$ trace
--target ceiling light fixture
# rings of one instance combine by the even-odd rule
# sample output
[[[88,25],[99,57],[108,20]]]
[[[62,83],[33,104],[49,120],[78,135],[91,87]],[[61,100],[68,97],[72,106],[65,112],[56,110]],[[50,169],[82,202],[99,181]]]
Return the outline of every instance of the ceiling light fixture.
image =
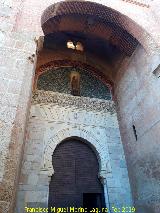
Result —
[[[68,41],[67,42],[67,48],[72,49],[83,52],[84,50],[84,48],[81,42],[74,42],[70,40]]]

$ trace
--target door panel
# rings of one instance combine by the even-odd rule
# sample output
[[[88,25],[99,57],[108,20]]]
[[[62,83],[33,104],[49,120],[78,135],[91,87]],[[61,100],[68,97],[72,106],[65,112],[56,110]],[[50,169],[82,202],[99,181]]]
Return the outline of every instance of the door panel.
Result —
[[[49,190],[49,206],[56,207],[83,207],[84,199],[84,193],[92,193],[103,194],[103,188],[98,178],[98,171],[99,171],[97,158],[95,154],[91,148],[84,142],[79,141],[74,139],[70,139],[58,145],[53,154],[53,167],[55,172],[51,179]],[[94,200],[99,199],[94,195],[92,196],[88,196],[88,205],[92,205],[91,198]],[[84,201],[87,203],[87,196]]]

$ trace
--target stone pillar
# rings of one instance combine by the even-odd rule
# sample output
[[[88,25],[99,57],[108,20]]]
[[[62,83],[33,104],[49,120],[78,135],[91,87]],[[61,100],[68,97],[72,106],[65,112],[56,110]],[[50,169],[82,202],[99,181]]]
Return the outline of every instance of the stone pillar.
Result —
[[[108,209],[108,213],[111,213],[110,205],[109,196],[108,190],[107,179],[106,171],[101,171],[99,177],[104,189],[104,195],[106,208]]]
[[[5,37],[6,45],[1,48],[0,52],[1,57],[0,64],[1,75],[0,79],[1,83],[0,88],[0,131],[0,192],[0,212],[4,213],[3,212],[7,205],[8,210],[4,212],[13,212],[15,200],[16,191],[23,152],[23,148],[24,144],[26,122],[27,120],[32,90],[32,81],[34,73],[34,66],[36,58],[35,52],[36,50],[36,46],[33,37],[28,36],[22,39],[21,35],[14,33],[11,35]],[[32,61],[28,58],[31,57]]]
[[[17,4],[10,4],[11,1],[2,1],[0,4],[1,9],[0,20],[0,90],[0,213],[11,213],[14,211],[15,197],[22,159],[25,134],[25,128],[30,104],[32,83],[34,72],[34,66],[36,62],[36,44],[34,40],[34,33],[26,32],[15,32],[17,12],[20,12],[21,5],[21,1],[18,1]]]

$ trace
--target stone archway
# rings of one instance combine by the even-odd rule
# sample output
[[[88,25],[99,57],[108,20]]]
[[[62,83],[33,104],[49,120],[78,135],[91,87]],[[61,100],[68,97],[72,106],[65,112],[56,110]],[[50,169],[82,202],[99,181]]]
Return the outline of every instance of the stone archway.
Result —
[[[136,64],[140,64],[140,62],[137,58],[147,59],[145,63],[153,59],[149,56],[148,52],[152,52],[156,56],[153,63],[149,62],[151,66],[145,68],[146,73],[144,71],[143,76],[146,76],[148,69],[151,71],[147,73],[149,75],[153,82],[157,83],[155,77],[151,76],[154,69],[158,66],[159,62],[159,56],[158,43],[155,42],[152,36],[142,27],[136,22],[132,20],[127,16],[123,15],[116,11],[101,5],[95,3],[87,2],[79,2],[61,2],[53,6],[53,5],[46,10],[47,16],[44,12],[44,16],[42,19],[42,27],[45,35],[51,33],[55,31],[75,29],[76,25],[71,17],[71,15],[75,13],[79,15],[94,15],[99,18],[103,18],[104,21],[113,22],[116,26],[118,30],[118,26],[119,27],[126,31],[133,36],[129,39],[128,45],[130,48],[130,43],[133,48],[129,49],[126,44],[120,48],[124,49],[127,47],[129,56],[133,55],[134,61],[135,59],[139,62]],[[149,125],[151,129],[152,127],[148,123],[146,128],[142,128],[146,123],[144,118],[138,120],[138,115],[140,114],[145,117],[147,117],[144,112],[146,108],[146,105],[141,108],[137,107],[137,111],[133,113],[131,108],[128,103],[134,93],[124,95],[124,91],[131,82],[133,71],[134,68],[136,73],[139,68],[140,71],[140,67],[134,67],[133,61],[129,67],[129,71],[124,74],[124,70],[126,71],[128,67],[128,62],[122,67],[123,71],[122,72],[123,74],[118,76],[115,80],[117,84],[117,88],[116,88],[119,111],[120,122],[122,131],[125,132],[124,136],[124,144],[127,148],[128,153],[134,153],[132,146],[134,139],[130,133],[130,128],[134,125],[131,123],[135,122],[139,130],[141,139],[149,129]],[[139,43],[140,44],[144,47],[145,51],[140,50],[139,52],[135,51],[135,54],[133,54],[135,46],[132,37],[136,38]],[[118,35],[118,31],[113,35],[114,39],[108,40],[112,43],[119,46]],[[133,183],[138,185],[136,190],[133,189],[134,193],[137,194],[139,193],[143,200],[143,193],[144,193],[141,187],[137,183]],[[94,22],[91,18],[91,22],[87,22],[87,32],[92,33]],[[100,25],[101,32],[105,31],[106,40],[109,39],[106,34],[109,34],[109,29],[105,26],[104,28]],[[136,178],[137,179],[141,180],[142,175],[138,173],[138,169],[134,172],[138,177],[134,177],[132,182],[136,182]],[[139,99],[137,102],[142,98],[137,95],[140,90],[137,85],[131,85],[139,91],[135,91],[135,92]],[[97,28],[95,27],[93,32],[98,36],[103,33],[98,32]],[[140,78],[141,74],[137,73],[139,74],[135,76],[135,82],[138,81],[137,76]],[[63,23],[67,23],[62,19],[67,17],[68,25]],[[124,122],[128,128],[124,131]],[[124,39],[126,34],[122,34],[122,40]],[[128,117],[128,109],[132,111]],[[127,161],[132,161],[130,155]],[[144,144],[143,148],[139,146],[139,147],[143,153]],[[137,147],[136,153],[140,154]],[[81,5],[87,5],[86,9]],[[151,116],[155,121],[158,119]],[[129,78],[126,77],[126,76],[129,72]],[[78,29],[81,31],[80,24]],[[148,99],[146,99],[146,103],[148,104]],[[149,114],[150,113],[151,109],[148,109]],[[154,84],[150,87],[154,88]],[[138,200],[138,196],[134,195]],[[154,191],[152,196],[155,196]],[[145,178],[150,181],[148,177]],[[144,202],[146,206],[149,205]],[[144,95],[145,89],[142,94]],[[142,125],[138,124],[142,122]],[[142,138],[142,142],[145,140]],[[96,12],[95,8],[98,9]],[[143,83],[145,83],[146,78]],[[125,121],[123,121],[123,116]],[[143,180],[142,179],[141,184],[142,184]],[[125,97],[129,97],[128,99]]]
[[[80,139],[74,138],[70,138],[65,140],[58,144],[53,154],[52,161],[55,173],[52,177],[49,187],[49,209],[54,206],[55,207],[72,207],[72,206],[76,207],[91,208],[96,207],[100,208],[105,207],[104,198],[103,186],[101,182],[98,177],[98,173],[99,169],[98,162],[95,152],[89,144],[85,143]]]
[[[52,162],[52,155],[58,144],[59,144],[66,139],[71,137],[82,138],[82,140],[88,141],[91,146],[95,149],[97,154],[97,158],[99,159],[99,176],[103,178],[101,179],[106,179],[106,175],[111,172],[110,160],[109,155],[107,144],[101,143],[92,133],[81,128],[76,128],[68,127],[70,128],[63,129],[61,130],[52,137],[46,144],[46,145],[44,153],[44,162],[43,169],[47,171],[49,177],[51,177],[54,172]]]
[[[49,178],[48,180],[50,183],[51,178],[54,173],[54,169],[52,163],[52,156],[57,146],[63,141],[67,139],[72,137],[81,139],[81,141],[87,141],[91,147],[95,150],[99,164],[99,177],[104,187],[104,191],[105,203],[108,208],[109,208],[108,186],[107,185],[107,176],[110,172],[111,174],[111,169],[109,153],[107,145],[107,143],[102,143],[90,132],[82,128],[70,127],[69,128],[63,129],[59,131],[48,141],[46,143],[44,154],[44,164],[42,170],[44,170],[46,175],[47,174]],[[49,189],[48,192],[49,194]]]
[[[43,1],[42,5],[38,4],[33,4],[33,5],[22,2],[22,6],[19,13],[19,9],[14,11],[17,12],[17,19],[16,18],[12,20],[14,27],[12,33],[7,33],[11,30],[6,27],[4,32],[1,33],[4,38],[6,33],[7,37],[6,41],[11,44],[15,42],[15,38],[17,38],[17,44],[20,43],[19,48],[22,52],[21,55],[17,49],[12,44],[10,49],[3,41],[4,47],[3,52],[5,53],[2,57],[2,61],[7,59],[5,56],[11,54],[10,61],[12,62],[4,64],[3,71],[11,70],[10,64],[16,65],[18,59],[20,54],[20,62],[21,62],[15,71],[15,74],[17,82],[20,83],[17,89],[17,93],[20,98],[16,99],[14,103],[14,107],[11,107],[7,105],[5,111],[12,115],[12,120],[11,125],[7,126],[7,131],[4,132],[8,142],[6,146],[9,144],[9,149],[5,147],[4,146],[5,152],[2,153],[8,153],[7,156],[3,154],[3,158],[8,160],[2,163],[2,167],[5,167],[5,171],[2,171],[2,187],[3,191],[7,194],[12,196],[6,198],[5,193],[2,194],[1,199],[1,209],[5,209],[8,205],[11,211],[13,211],[13,205],[15,202],[15,197],[11,195],[13,195],[16,190],[16,186],[15,181],[16,176],[20,171],[21,154],[24,146],[16,147],[20,144],[23,145],[24,128],[26,121],[26,115],[29,107],[28,104],[31,99],[30,93],[31,87],[31,76],[33,76],[33,66],[28,63],[28,56],[33,53],[36,49],[33,37],[30,35],[33,31],[35,36],[40,34],[42,31],[36,31],[35,26],[37,27],[39,18],[36,18],[41,15],[41,9],[46,7],[46,4],[50,5],[50,1]],[[129,24],[124,20],[124,24],[133,30],[133,29],[137,22],[144,29],[144,33],[142,32],[141,38],[145,37],[144,38],[149,49],[150,42],[147,43],[147,37],[156,48],[158,43],[160,43],[159,36],[154,27],[154,23],[156,23],[151,16],[152,21],[145,19],[141,18],[141,10],[139,10],[139,16],[135,16],[136,18],[134,19],[134,13],[130,16],[129,8],[128,5],[121,7],[117,8],[121,3],[116,6],[117,0],[111,1],[100,1],[103,3],[129,17],[135,20]],[[155,97],[159,87],[155,87],[151,85],[147,87],[155,91]],[[16,4],[14,8],[9,8],[8,15],[9,17],[11,15],[10,11],[19,7]],[[157,100],[153,101],[153,105],[157,106],[159,102],[158,97]],[[29,33],[22,37],[23,30]],[[12,131],[14,133],[8,138],[8,133]],[[27,50],[24,55],[24,44],[26,41],[25,47]],[[12,175],[9,175],[11,170],[14,168],[14,171]],[[8,19],[4,20],[4,25],[8,23]],[[153,135],[157,135],[158,139],[158,129]],[[136,146],[141,154],[141,149],[137,146]],[[152,13],[148,13],[149,19]],[[11,146],[15,143],[13,143],[14,141],[17,146]],[[7,92],[8,84],[5,86]],[[141,76],[146,76],[143,72]],[[151,121],[156,121],[153,117]],[[157,150],[156,145],[153,149]],[[145,27],[147,30],[148,33],[145,32]],[[151,112],[157,112],[156,109]],[[134,33],[136,36],[136,28]],[[147,101],[143,102],[147,105]],[[145,147],[149,146],[145,143]],[[21,79],[23,75],[25,78]],[[2,140],[4,136],[2,133]],[[141,84],[145,85],[142,81]],[[9,121],[10,120],[11,116],[9,116]],[[19,106],[17,109],[15,106]],[[14,151],[15,155],[12,155]],[[7,1],[3,4],[5,5]],[[27,64],[25,67],[25,62]],[[29,19],[26,17],[30,17]],[[14,21],[18,20],[18,22]],[[7,152],[6,150],[10,150]]]
[[[98,27],[96,27],[91,23],[88,24],[89,28],[89,32],[96,35],[100,37],[103,35],[108,39],[108,34],[112,33],[111,37],[114,38],[109,40],[116,45],[120,45],[123,50],[128,49],[128,53],[132,54],[136,44],[136,40],[148,51],[146,52],[153,53],[158,52],[159,41],[156,35],[154,40],[152,34],[147,24],[142,21],[142,23],[133,16],[133,18],[129,13],[129,12],[122,9],[119,9],[117,5],[111,5],[104,1],[101,5],[95,1],[61,1],[54,4],[48,7],[43,13],[41,17],[41,23],[42,29],[45,35],[55,32],[69,30],[67,29],[72,29],[80,31],[86,27],[86,22],[82,21],[80,25],[75,25],[74,20],[67,16],[69,15],[76,14],[84,16],[93,16],[101,19],[108,24],[109,22],[114,24],[113,29],[109,28],[105,25],[98,24]],[[127,35],[128,37],[128,45],[125,41]],[[116,27],[118,29],[119,26],[121,30],[116,31]],[[117,41],[118,37],[124,38]],[[67,20],[63,22],[63,17]],[[158,32],[158,28],[154,29]],[[92,29],[92,25],[95,27]],[[146,24],[146,28],[144,27]]]

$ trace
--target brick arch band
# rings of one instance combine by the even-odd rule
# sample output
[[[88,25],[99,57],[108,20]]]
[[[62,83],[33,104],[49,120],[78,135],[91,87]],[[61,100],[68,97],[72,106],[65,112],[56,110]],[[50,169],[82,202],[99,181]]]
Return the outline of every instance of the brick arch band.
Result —
[[[49,177],[53,175],[54,173],[54,169],[52,163],[52,157],[53,153],[57,146],[59,144],[65,140],[69,138],[74,137],[81,139],[82,143],[83,141],[87,141],[88,143],[94,151],[96,153],[99,164],[99,177],[103,179],[106,179],[107,174],[110,173],[111,173],[111,169],[109,153],[107,145],[106,144],[108,143],[103,143],[103,144],[96,138],[94,134],[82,128],[70,127],[69,128],[63,129],[61,130],[53,136],[52,137],[47,143],[46,141],[46,146],[44,152],[44,166],[43,164],[44,170],[45,170],[49,173],[48,174]]]
[[[144,29],[140,24],[136,22],[128,16],[113,8],[106,6],[104,0],[104,4],[100,4],[93,1],[87,1],[82,0],[78,1],[61,1],[57,3],[53,4],[45,9],[41,17],[41,23],[42,29],[45,35],[56,32],[72,30],[81,32],[90,33],[99,37],[103,37],[104,38],[114,45],[118,46],[121,50],[125,51],[129,55],[131,56],[139,42],[148,52],[157,51],[159,45],[158,41],[154,40],[148,31],[148,29]],[[81,16],[82,20],[81,20],[77,26],[77,19],[76,22],[73,18],[69,18],[76,15]],[[91,16],[93,19],[91,17],[91,23],[87,18]],[[86,20],[83,20],[83,16],[87,16]],[[94,18],[100,19],[96,23]]]
[[[114,94],[114,83],[110,80],[98,69],[88,64],[80,62],[81,61],[64,60],[53,60],[55,61],[51,61],[45,64],[40,66],[37,70],[35,75],[34,86],[33,90],[37,89],[37,85],[38,79],[42,74],[52,69],[56,69],[62,67],[66,67],[81,68],[86,70],[87,71],[103,83],[108,87],[112,95],[113,98]]]

